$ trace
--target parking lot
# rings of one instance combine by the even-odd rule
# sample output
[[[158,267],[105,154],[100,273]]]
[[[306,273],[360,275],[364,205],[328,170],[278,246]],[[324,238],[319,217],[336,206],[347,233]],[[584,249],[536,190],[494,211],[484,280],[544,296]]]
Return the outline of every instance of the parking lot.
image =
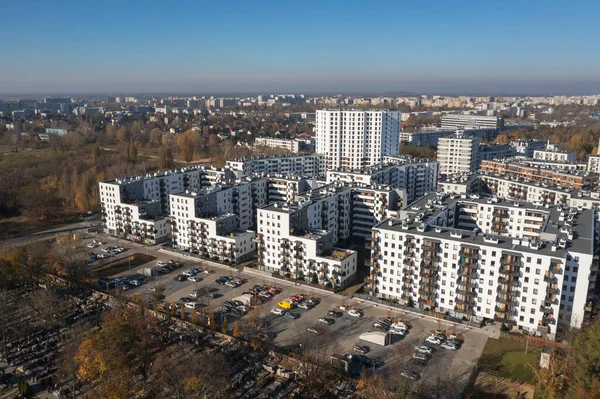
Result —
[[[357,300],[349,300],[339,295],[267,276],[258,275],[249,271],[239,271],[216,263],[183,257],[161,251],[156,247],[147,248],[135,243],[103,237],[103,241],[126,248],[125,254],[147,251],[158,259],[145,266],[152,267],[159,261],[177,260],[182,263],[181,267],[166,274],[149,278],[143,285],[132,287],[127,291],[127,295],[135,295],[147,300],[151,295],[151,289],[156,285],[164,286],[164,300],[168,303],[181,303],[181,298],[189,298],[193,290],[206,289],[215,295],[207,303],[208,310],[216,315],[216,322],[220,325],[223,314],[220,310],[223,303],[239,296],[256,285],[281,287],[281,292],[262,306],[261,316],[264,320],[274,344],[281,347],[296,346],[308,346],[327,359],[334,353],[341,354],[353,353],[352,349],[356,344],[369,347],[368,357],[377,360],[377,374],[394,377],[404,370],[416,371],[421,377],[420,382],[427,386],[437,384],[441,381],[458,389],[465,384],[489,336],[484,332],[464,326],[400,311]],[[393,335],[392,344],[385,347],[361,341],[358,336],[365,332],[374,330],[373,323],[384,316],[405,321],[411,328],[406,336]],[[446,330],[462,335],[464,342],[457,351],[443,349],[438,345],[426,344],[434,349],[425,365],[416,364],[411,360],[416,346],[425,344],[425,339],[431,330]],[[295,294],[319,298],[320,303],[310,310],[296,308],[291,311],[299,317],[294,319],[273,314],[269,310],[278,307],[278,302]],[[176,281],[175,277],[192,267],[206,269],[211,274],[199,273],[200,281]],[[246,281],[241,286],[233,288],[214,282],[221,276],[237,277]],[[340,309],[340,305],[347,308],[340,317],[327,317],[335,321],[330,325],[319,322],[319,318],[326,316],[329,309]],[[364,316],[359,318],[348,315],[348,308],[359,309]],[[135,270],[130,270],[117,275],[123,277],[136,278]],[[227,314],[228,325],[238,318],[243,316]],[[317,334],[308,330],[316,327]]]

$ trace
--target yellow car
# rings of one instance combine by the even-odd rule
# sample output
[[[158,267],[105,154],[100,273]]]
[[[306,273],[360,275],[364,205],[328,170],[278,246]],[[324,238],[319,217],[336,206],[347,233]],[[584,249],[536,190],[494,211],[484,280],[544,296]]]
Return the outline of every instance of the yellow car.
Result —
[[[288,301],[283,300],[278,303],[278,306],[284,309],[292,309],[292,303]]]

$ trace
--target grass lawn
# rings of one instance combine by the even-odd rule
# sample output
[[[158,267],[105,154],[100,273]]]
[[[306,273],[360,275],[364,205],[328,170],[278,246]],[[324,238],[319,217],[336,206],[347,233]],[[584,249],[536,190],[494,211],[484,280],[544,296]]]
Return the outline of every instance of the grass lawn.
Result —
[[[478,365],[479,369],[493,375],[527,383],[534,383],[533,374],[527,365],[531,365],[537,368],[537,360],[541,349],[530,346],[525,354],[526,345],[506,340],[489,338],[481,356]]]

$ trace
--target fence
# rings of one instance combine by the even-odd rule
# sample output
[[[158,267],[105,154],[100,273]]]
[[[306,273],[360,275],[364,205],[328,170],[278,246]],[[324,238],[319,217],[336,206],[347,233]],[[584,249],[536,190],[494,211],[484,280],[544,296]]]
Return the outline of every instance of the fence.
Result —
[[[545,346],[549,346],[555,348],[568,349],[569,345],[546,339],[539,337],[532,336],[513,333],[509,333],[503,332],[500,336],[501,339],[507,340],[523,344],[524,345],[529,345],[535,347],[542,348]]]

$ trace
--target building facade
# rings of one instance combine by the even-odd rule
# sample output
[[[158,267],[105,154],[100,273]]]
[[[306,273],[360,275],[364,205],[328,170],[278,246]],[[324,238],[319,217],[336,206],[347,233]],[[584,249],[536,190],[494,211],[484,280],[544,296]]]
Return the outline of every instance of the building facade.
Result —
[[[479,143],[478,139],[473,137],[454,136],[439,139],[438,152],[437,159],[440,164],[440,174],[447,175],[465,173],[476,171],[479,166]]]
[[[559,324],[579,328],[587,315],[597,271],[597,264],[593,254],[594,223],[586,222],[594,219],[593,210],[579,211],[567,208],[555,207],[540,209],[528,204],[517,205],[488,199],[454,199],[444,195],[432,194],[406,212],[401,220],[384,221],[373,229],[370,264],[372,272],[368,281],[373,294],[385,299],[395,299],[422,309],[429,309],[477,321],[492,319],[531,333],[554,339]],[[582,239],[574,240],[574,223],[577,222],[577,235]]]
[[[316,114],[316,153],[327,155],[326,166],[328,170],[340,168],[349,169],[358,169],[363,167],[377,164],[382,162],[385,155],[396,155],[399,149],[400,115],[399,111],[355,111],[333,110],[318,110]]]

